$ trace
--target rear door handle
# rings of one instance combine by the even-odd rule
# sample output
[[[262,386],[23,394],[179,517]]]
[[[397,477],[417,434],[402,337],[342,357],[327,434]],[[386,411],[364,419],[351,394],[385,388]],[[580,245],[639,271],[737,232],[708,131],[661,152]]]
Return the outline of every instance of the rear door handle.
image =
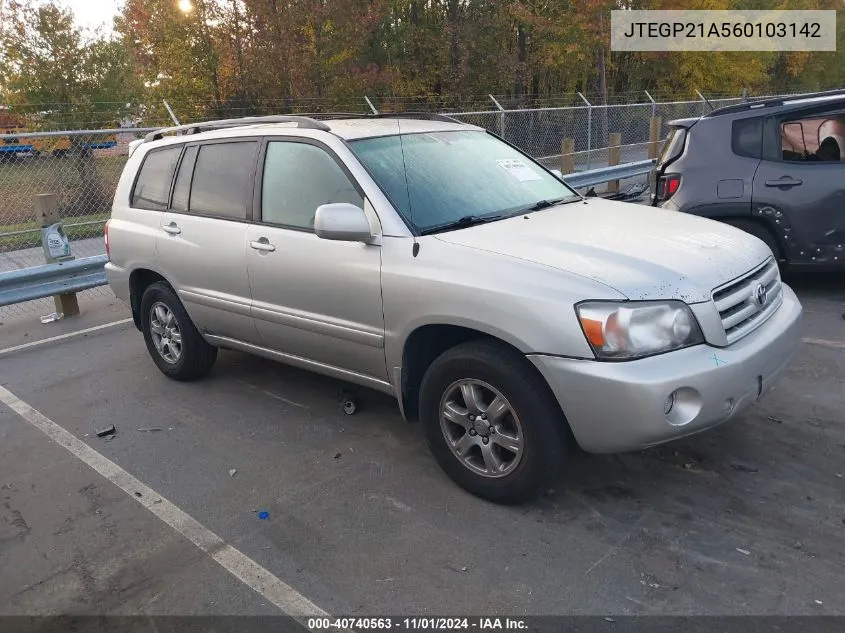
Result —
[[[786,176],[779,179],[765,180],[765,185],[769,187],[791,187],[798,186],[802,185],[802,180],[796,179]]]
[[[171,235],[176,235],[181,233],[181,229],[173,222],[168,225],[162,227],[162,230]]]
[[[276,247],[267,240],[267,238],[261,238],[257,241],[250,241],[249,244],[250,247],[256,250],[264,252],[272,252],[276,250]]]

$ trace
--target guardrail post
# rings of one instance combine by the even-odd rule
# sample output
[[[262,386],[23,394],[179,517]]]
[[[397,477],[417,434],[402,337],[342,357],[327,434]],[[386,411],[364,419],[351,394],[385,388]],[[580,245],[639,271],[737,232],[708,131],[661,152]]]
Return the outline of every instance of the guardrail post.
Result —
[[[608,166],[614,166],[619,165],[621,153],[621,133],[609,133],[608,158]],[[610,180],[607,185],[607,192],[619,192],[619,180]]]
[[[561,155],[560,170],[562,174],[569,174],[575,172],[574,161],[575,142],[573,138],[563,138],[561,146]]]
[[[658,155],[660,148],[661,117],[651,117],[649,127],[649,133],[648,156],[649,159],[656,159]]]
[[[53,194],[38,194],[35,201],[36,218],[40,223],[42,229],[57,224],[61,224],[59,215],[57,197]],[[53,297],[57,313],[66,317],[78,315],[80,312],[76,293],[66,293]],[[54,257],[50,255],[51,250],[49,244],[44,241],[48,239],[46,232],[42,231],[42,242],[45,253],[45,259],[47,263],[52,263],[74,259],[72,255]]]

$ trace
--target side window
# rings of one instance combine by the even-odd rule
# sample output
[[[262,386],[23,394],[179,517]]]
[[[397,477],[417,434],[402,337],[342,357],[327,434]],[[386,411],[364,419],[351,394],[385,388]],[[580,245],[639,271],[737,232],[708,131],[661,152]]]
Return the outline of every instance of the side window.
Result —
[[[841,115],[832,118],[828,115],[815,115],[817,116],[780,122],[780,130],[782,158],[787,161],[816,162],[836,162],[845,160],[845,118]]]
[[[182,150],[182,145],[149,152],[144,159],[131,196],[131,206],[135,208],[158,211],[166,210],[175,168]]]
[[[210,144],[199,146],[193,176],[188,207],[191,213],[241,220],[247,219],[247,187],[251,183],[257,142],[247,141]]]
[[[323,204],[344,202],[363,207],[364,203],[362,196],[335,160],[323,149],[306,143],[279,141],[268,142],[262,180],[261,221],[304,230],[313,230],[316,209]]]
[[[198,148],[197,146],[192,146],[187,148],[181,162],[174,187],[171,205],[171,209],[182,212],[188,212],[188,207],[191,181],[195,165]]]
[[[739,156],[744,156],[754,158],[760,158],[762,151],[762,121],[759,117],[750,119],[744,119],[733,122],[732,129],[732,151]]]

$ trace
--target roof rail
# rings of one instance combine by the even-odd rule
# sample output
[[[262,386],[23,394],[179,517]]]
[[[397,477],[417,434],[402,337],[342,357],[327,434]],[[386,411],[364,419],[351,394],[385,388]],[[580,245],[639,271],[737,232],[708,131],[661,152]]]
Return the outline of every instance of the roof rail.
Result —
[[[148,142],[161,139],[166,134],[194,134],[208,130],[254,125],[276,123],[296,123],[298,128],[313,129],[325,131],[330,131],[329,126],[310,117],[293,115],[272,115],[270,116],[257,116],[207,121],[164,128],[147,134],[144,140]]]
[[[405,118],[463,123],[445,114],[420,111],[402,111],[404,112],[354,113],[348,113],[344,112],[334,113],[315,113],[301,114],[297,115],[317,119],[333,119],[356,118],[368,119],[387,118]]]
[[[836,89],[834,90],[797,94],[780,97],[776,97],[765,99],[760,99],[722,107],[714,110],[704,115],[704,117],[708,118],[721,115],[755,109],[781,106],[788,102],[813,98],[841,96],[845,99],[845,89]]]

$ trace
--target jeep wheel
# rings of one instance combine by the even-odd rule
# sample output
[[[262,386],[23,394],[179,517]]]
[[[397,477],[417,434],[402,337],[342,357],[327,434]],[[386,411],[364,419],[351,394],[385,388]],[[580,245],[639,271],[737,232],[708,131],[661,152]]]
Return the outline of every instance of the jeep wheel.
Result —
[[[458,484],[473,494],[500,503],[520,503],[538,494],[550,483],[565,457],[565,422],[558,406],[543,380],[527,360],[518,353],[502,345],[487,341],[462,344],[445,352],[432,363],[421,382],[420,415],[431,451],[445,472]]]
[[[142,329],[147,348],[153,360],[162,372],[173,379],[187,381],[203,376],[210,370],[216,360],[217,348],[210,345],[205,341],[191,320],[177,296],[170,286],[162,282],[156,282],[148,287],[144,293],[141,302],[141,313]]]

